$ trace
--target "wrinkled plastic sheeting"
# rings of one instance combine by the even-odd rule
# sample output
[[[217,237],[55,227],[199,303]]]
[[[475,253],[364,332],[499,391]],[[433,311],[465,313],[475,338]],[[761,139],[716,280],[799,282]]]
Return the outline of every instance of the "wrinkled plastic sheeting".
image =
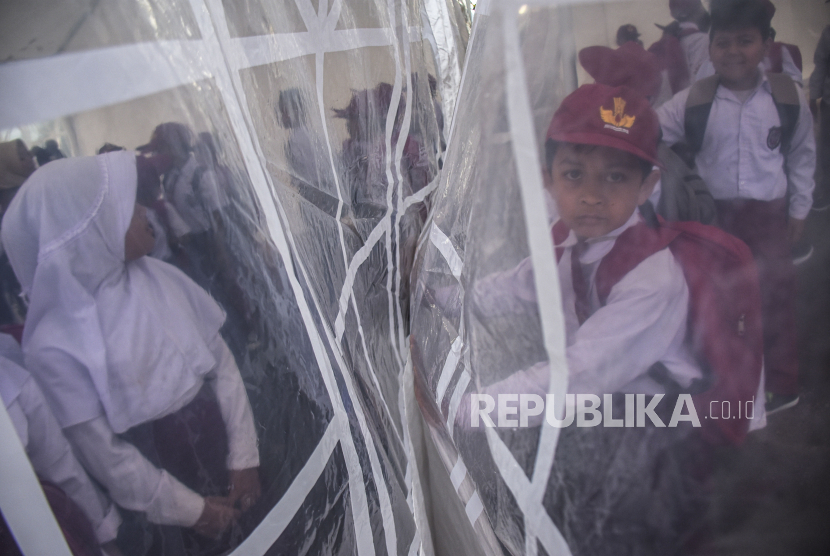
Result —
[[[448,18],[437,41],[420,0],[361,1],[318,0],[227,0],[79,2],[29,2],[3,6],[0,78],[0,140],[23,139],[30,148],[53,138],[67,157],[93,155],[106,142],[132,149],[149,141],[157,124],[180,121],[205,145],[212,142],[214,169],[225,177],[227,200],[219,209],[225,226],[216,238],[223,257],[208,262],[212,270],[194,278],[210,291],[228,314],[223,333],[243,375],[259,435],[262,498],[240,521],[235,536],[236,554],[431,554],[431,541],[412,458],[405,376],[408,368],[409,274],[417,241],[427,213],[425,201],[436,186],[441,153],[440,94],[454,95],[460,57],[449,79],[434,65],[440,51],[463,55],[463,46],[443,44],[457,23]],[[23,484],[23,497],[33,503],[14,507],[3,497],[3,513],[45,532],[49,526],[31,510],[43,498]],[[1,427],[3,446],[19,446],[8,427]],[[140,541],[124,554],[144,554]],[[431,94],[432,78],[442,85]]]
[[[467,396],[538,362],[551,363],[550,392],[560,399],[567,387],[564,328],[554,252],[548,229],[555,211],[545,196],[542,182],[543,138],[556,106],[576,87],[575,53],[569,6],[525,6],[512,2],[490,2],[478,6],[442,180],[435,196],[430,228],[425,232],[416,257],[412,306],[413,356],[416,393],[430,433],[465,511],[458,519],[469,519],[480,545],[469,553],[567,555],[571,551],[545,507],[558,430],[552,427],[498,428],[459,426],[459,412]],[[546,284],[524,311],[494,315],[478,312],[472,299],[477,285],[493,273],[509,270],[528,257],[533,262],[535,282]]]

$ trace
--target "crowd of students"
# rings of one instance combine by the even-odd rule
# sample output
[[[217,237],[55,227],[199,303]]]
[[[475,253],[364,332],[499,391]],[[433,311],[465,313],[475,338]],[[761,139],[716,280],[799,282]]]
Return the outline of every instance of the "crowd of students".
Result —
[[[733,408],[752,401],[755,409],[726,423],[708,419],[699,428],[653,424],[562,428],[544,504],[574,554],[695,554],[707,540],[706,508],[711,492],[712,448],[739,444],[748,432],[764,426],[768,416],[798,403],[799,373],[795,311],[796,280],[794,260],[813,201],[816,149],[810,105],[802,89],[798,48],[772,41],[773,4],[767,0],[713,0],[707,13],[699,0],[669,0],[673,21],[660,41],[646,51],[633,24],[619,27],[617,50],[595,45],[579,52],[579,61],[597,83],[581,86],[562,101],[549,125],[545,146],[544,184],[557,209],[552,225],[565,326],[569,394],[597,395],[610,416],[622,418],[623,399],[639,394],[666,423],[679,396],[690,395],[703,421],[709,401],[730,401]],[[478,279],[470,298],[476,314],[485,317],[518,312],[535,306],[537,286],[530,258],[514,268]],[[470,432],[482,396],[546,396],[552,371],[546,360],[465,395],[455,425]],[[827,30],[817,51],[811,98],[826,100]],[[545,413],[530,416],[529,425],[542,424]],[[431,297],[440,305],[441,291]]]
[[[574,90],[559,106],[546,133],[544,184],[558,211],[553,227],[566,328],[569,392],[619,396],[641,393],[651,400],[690,394],[701,400],[754,401],[754,413],[720,428],[660,427],[567,429],[559,439],[558,463],[544,502],[576,554],[665,554],[694,549],[705,535],[706,455],[714,443],[737,443],[771,414],[798,403],[794,249],[812,249],[800,240],[809,211],[826,208],[830,134],[830,25],[819,40],[807,101],[802,88],[800,51],[792,45],[773,42],[773,4],[767,0],[713,0],[707,13],[699,0],[669,0],[673,22],[647,51],[633,25],[619,27],[617,49],[595,46],[579,52],[579,61],[596,82]],[[258,219],[258,206],[219,158],[214,137],[171,122],[156,126],[149,143],[132,152],[106,143],[97,157],[65,158],[54,143],[38,152],[39,170],[22,140],[0,144],[3,257],[4,324],[26,322],[17,340],[0,335],[0,393],[37,472],[84,511],[86,526],[61,522],[79,552],[119,554],[116,538],[121,520],[157,523],[153,542],[166,553],[219,553],[229,548],[228,529],[260,497],[258,440],[251,408],[231,347],[219,332],[227,316],[248,332],[258,315],[239,293],[233,254],[223,239],[233,207],[243,207],[248,219]],[[341,158],[349,214],[341,214],[322,190],[305,110],[297,90],[282,91],[278,118],[288,133],[286,155],[299,194],[364,237],[387,210],[386,128],[393,86],[384,83],[354,94],[348,106],[334,112],[348,127]],[[472,298],[482,315],[506,310],[505,299],[535,302],[532,268],[527,260],[515,269],[479,281]],[[409,133],[402,148],[403,193],[410,196],[434,178],[418,131]],[[542,362],[485,388],[485,394],[547,393],[550,370]],[[820,114],[821,189],[814,206],[816,152],[813,124]],[[417,233],[400,237],[403,274],[407,275]],[[404,113],[403,99],[392,126],[391,147],[396,149]],[[465,397],[457,424],[469,429],[470,399]],[[14,288],[28,299],[28,308],[20,309]]]
[[[74,554],[117,554],[128,545],[128,553],[219,554],[240,541],[230,534],[240,516],[255,504],[260,495],[258,440],[251,407],[236,360],[220,331],[227,318],[236,320],[226,331],[233,344],[233,330],[251,331],[253,317],[242,296],[233,296],[234,266],[224,240],[232,205],[249,220],[257,220],[256,204],[246,191],[234,191],[232,172],[220,163],[211,134],[194,135],[184,124],[166,123],[155,128],[150,142],[134,152],[106,143],[94,157],[43,159],[36,171],[33,156],[20,140],[3,144],[4,164],[3,265],[14,272],[3,295],[18,290],[29,301],[20,311],[4,314],[4,330],[17,336],[2,335],[0,393],[39,476]],[[17,550],[6,529],[0,536],[7,554]]]
[[[254,414],[236,361],[251,359],[250,346],[263,343],[280,329],[241,288],[270,289],[253,275],[244,253],[252,250],[266,263],[268,279],[280,281],[281,271],[261,243],[259,207],[250,190],[221,159],[218,143],[211,133],[196,134],[183,123],[167,122],[155,127],[148,143],[131,150],[106,142],[94,157],[66,158],[52,139],[42,149],[29,151],[21,139],[0,145],[2,162],[3,330],[17,337],[1,336],[0,381],[3,397],[42,483],[50,482],[83,511],[55,511],[75,554],[151,553],[208,555],[226,552],[241,540],[237,522],[260,498],[260,456]],[[355,91],[348,106],[332,114],[345,120],[349,137],[344,141],[338,167],[345,195],[340,222],[364,241],[387,209],[386,115],[391,105],[392,85],[383,82],[370,90]],[[291,188],[333,218],[337,216],[336,198],[313,136],[299,89],[281,92],[276,113],[287,132],[285,148]],[[424,148],[429,132],[415,116],[402,154],[401,195],[408,196],[427,186],[435,174]],[[408,275],[423,214],[418,204],[400,215],[402,231],[392,245],[400,251],[402,304],[408,297]],[[406,104],[401,97],[390,145],[396,151]],[[3,546],[12,554],[17,550],[8,530],[0,530]],[[260,432],[277,446],[287,431]],[[264,495],[273,504],[273,484]],[[251,515],[242,527],[250,530]]]

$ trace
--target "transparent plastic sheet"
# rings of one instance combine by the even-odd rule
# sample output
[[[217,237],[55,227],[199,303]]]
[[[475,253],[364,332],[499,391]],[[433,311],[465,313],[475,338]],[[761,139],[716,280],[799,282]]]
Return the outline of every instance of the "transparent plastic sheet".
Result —
[[[193,0],[189,2],[139,2],[117,6],[82,2],[56,6],[37,3],[4,7],[0,95],[7,100],[0,114],[0,138],[41,146],[52,138],[66,157],[90,156],[107,143],[130,150],[154,140],[145,155],[158,154],[160,141],[189,150],[169,176],[183,175],[186,161],[197,161],[190,200],[171,194],[182,178],[163,176],[156,229],[164,229],[169,242],[157,252],[210,292],[227,314],[222,333],[244,381],[258,437],[261,493],[256,505],[243,513],[219,542],[195,549],[173,533],[151,523],[139,512],[121,511],[123,522],[117,542],[124,554],[176,554],[181,541],[191,553],[284,554],[430,554],[433,550],[410,439],[411,391],[405,388],[408,356],[410,269],[444,148],[438,116],[442,95],[454,96],[454,83],[436,66],[437,48],[457,52],[458,47],[435,39],[421,2],[342,2],[338,1],[232,2]],[[26,553],[59,553],[60,537],[32,533],[32,523],[52,527],[32,510],[11,502],[14,492],[2,498],[2,511]],[[28,485],[21,480],[17,497],[42,501],[31,476]],[[202,186],[210,178],[222,194],[206,200]],[[22,452],[9,449],[11,468],[19,469]],[[4,425],[3,446],[20,446]]]
[[[809,525],[798,526],[799,540],[790,538],[789,514],[804,511],[816,518],[827,515],[827,505],[796,485],[797,470],[767,460],[770,453],[788,454],[791,423],[751,433],[743,445],[712,448],[696,444],[681,433],[675,439],[619,428],[582,429],[509,423],[492,428],[470,426],[470,412],[476,393],[496,396],[494,387],[541,363],[550,366],[548,393],[560,404],[568,390],[565,327],[551,226],[557,219],[557,208],[543,187],[545,135],[555,109],[578,85],[593,82],[576,60],[579,49],[596,44],[612,47],[617,27],[632,20],[637,23],[647,46],[660,37],[644,23],[669,21],[668,2],[480,2],[476,17],[441,181],[434,198],[432,215],[416,255],[412,308],[412,352],[416,395],[426,424],[426,435],[438,454],[429,471],[431,477],[446,476],[454,491],[442,494],[461,505],[448,528],[474,528],[475,542],[463,554],[593,554],[772,553],[797,545],[807,550],[827,549],[827,536]],[[814,405],[788,423],[811,421],[800,441],[812,448],[826,418]],[[607,518],[621,509],[659,533],[643,541],[642,530],[612,528]],[[527,289],[504,280],[501,288],[493,288],[494,280],[530,262],[532,283]],[[792,486],[794,498],[784,505],[774,494],[779,480]],[[507,401],[509,419],[519,421],[519,396]],[[642,497],[641,484],[653,489],[647,505],[627,504]],[[811,330],[815,350],[826,358],[826,342]],[[656,473],[655,460],[667,471],[683,468],[684,478]],[[826,467],[825,448],[809,464]],[[814,400],[823,399],[827,385],[817,387]],[[826,471],[810,475],[826,485]],[[728,516],[740,505],[743,509],[735,522]],[[814,373],[802,379],[824,384]],[[499,402],[488,415],[496,421]],[[752,468],[735,469],[738,460]]]

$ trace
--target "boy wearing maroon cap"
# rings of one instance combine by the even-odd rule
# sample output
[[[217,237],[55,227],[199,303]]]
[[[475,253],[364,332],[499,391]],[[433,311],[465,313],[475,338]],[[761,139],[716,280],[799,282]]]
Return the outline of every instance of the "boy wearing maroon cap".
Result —
[[[798,362],[795,311],[795,274],[790,247],[802,234],[805,219],[811,208],[815,162],[815,147],[810,110],[795,86],[784,76],[764,73],[761,65],[769,45],[771,4],[764,0],[712,0],[710,56],[717,74],[679,93],[658,109],[664,140],[670,144],[699,139],[695,160],[698,172],[708,185],[716,201],[720,227],[749,244],[758,265],[763,305],[766,382],[769,412],[789,407],[798,402]],[[793,99],[788,113],[776,101],[772,86],[776,85],[789,85]],[[692,117],[692,110],[699,106],[709,110],[697,118]],[[714,91],[705,102],[703,90]],[[699,132],[689,133],[695,126]]]
[[[635,228],[647,226],[637,209],[647,200],[660,176],[657,148],[660,130],[656,114],[644,97],[628,88],[593,84],[582,86],[565,99],[553,117],[546,139],[545,187],[555,199],[560,219],[552,228],[559,258],[558,272],[566,332],[569,393],[599,395],[613,417],[621,419],[627,394],[642,394],[657,407],[655,411],[666,424],[676,407],[677,393],[693,390],[704,375],[688,344],[689,291],[682,268],[668,248],[659,249],[631,269],[601,298],[597,278],[601,263],[618,243],[637,251]],[[699,452],[690,423],[673,421],[667,428],[648,422],[642,427],[608,428],[616,425],[582,427],[572,424],[561,429],[553,470],[543,503],[575,555],[676,554],[704,513],[701,485],[690,474],[689,465]],[[484,317],[519,310],[525,301],[537,301],[533,272],[529,258],[511,270],[479,280],[472,293],[476,312]],[[479,390],[482,395],[547,395],[549,384],[549,364],[546,360]],[[464,398],[455,423],[461,427],[471,427],[471,397]],[[530,426],[541,425],[545,415],[531,416],[526,420]]]

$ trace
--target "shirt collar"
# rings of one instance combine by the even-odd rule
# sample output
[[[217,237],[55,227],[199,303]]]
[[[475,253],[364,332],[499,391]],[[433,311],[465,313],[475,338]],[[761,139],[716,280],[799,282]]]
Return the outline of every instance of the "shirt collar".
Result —
[[[763,62],[758,65],[758,69],[761,77],[758,83],[750,95],[750,99],[762,86],[766,92],[772,92]],[[716,92],[716,97],[733,100],[737,100],[735,93],[729,89],[721,85],[719,85]]]
[[[586,240],[586,248],[580,257],[580,261],[584,264],[590,264],[598,261],[604,257],[613,247],[616,240],[624,231],[640,222],[642,219],[638,210],[635,210],[625,224],[603,236]],[[576,246],[577,240],[574,232],[571,230],[568,236],[558,247],[562,247],[566,248]]]

